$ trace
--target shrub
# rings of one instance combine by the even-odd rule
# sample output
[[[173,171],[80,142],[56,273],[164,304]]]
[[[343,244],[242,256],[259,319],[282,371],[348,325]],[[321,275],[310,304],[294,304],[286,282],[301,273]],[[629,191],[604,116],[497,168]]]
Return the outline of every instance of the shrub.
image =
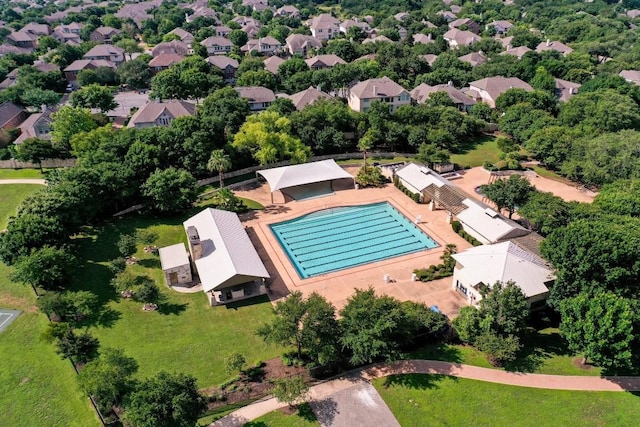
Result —
[[[383,176],[379,167],[367,167],[365,172],[364,168],[360,169],[356,177],[356,181],[360,186],[364,188],[369,187],[379,187],[383,185],[387,182],[387,179]]]
[[[126,267],[126,262],[125,258],[121,257],[119,257],[109,261],[108,267],[111,272],[116,275],[124,271]]]
[[[136,232],[135,237],[137,242],[144,245],[150,245],[154,243],[158,238],[159,237],[158,233],[152,231],[146,230],[140,230]]]
[[[132,255],[136,252],[136,244],[137,242],[135,236],[130,234],[121,235],[121,236],[117,244],[118,250],[124,257],[128,257]]]
[[[454,232],[459,233],[462,228],[462,226],[459,221],[453,221],[451,224]]]
[[[465,231],[463,229],[461,223],[457,221],[453,221],[451,224],[454,231],[455,232],[466,240],[474,246],[478,246],[483,244],[479,241],[474,237],[469,234]]]
[[[518,337],[511,335],[505,337],[488,332],[480,336],[476,340],[476,344],[478,348],[486,353],[491,364],[495,366],[504,366],[504,364],[516,360],[520,347],[520,343]]]

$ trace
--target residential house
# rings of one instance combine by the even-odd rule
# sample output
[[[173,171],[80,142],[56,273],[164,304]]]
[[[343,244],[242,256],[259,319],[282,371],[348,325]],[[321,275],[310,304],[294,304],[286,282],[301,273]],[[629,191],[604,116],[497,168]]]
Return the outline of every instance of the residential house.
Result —
[[[561,54],[565,56],[573,52],[573,49],[562,43],[558,41],[552,41],[548,38],[546,42],[541,42],[536,48],[536,52],[541,53],[545,51],[551,51],[551,50],[560,52]]]
[[[323,13],[310,19],[307,24],[310,28],[312,36],[320,40],[328,40],[334,38],[340,31],[339,24],[340,26],[340,21],[336,18],[327,13]]]
[[[184,56],[188,55],[191,49],[188,44],[180,40],[173,40],[169,42],[162,42],[155,46],[152,50],[152,56],[156,57],[162,54],[166,54],[170,53],[179,55]]]
[[[409,18],[410,16],[411,15],[407,12],[400,12],[396,14],[395,13],[394,18],[397,20],[401,22],[403,22]]]
[[[566,101],[574,95],[577,94],[581,84],[572,82],[566,80],[555,78],[555,91],[557,98],[561,101]]]
[[[14,141],[14,144],[19,145],[23,143],[26,139],[33,138],[38,138],[44,140],[50,140],[51,124],[52,121],[51,114],[54,110],[45,107],[42,112],[30,115],[23,123],[19,125],[21,132],[20,136]]]
[[[526,46],[521,46],[513,48],[509,46],[506,51],[502,52],[501,55],[511,55],[515,56],[519,59],[523,59],[521,58],[528,52],[532,51],[531,49]]]
[[[511,22],[504,20],[495,20],[488,24],[487,23],[487,28],[493,28],[496,34],[498,34],[502,35],[507,33],[513,25]]]
[[[111,45],[105,44],[101,44],[95,46],[86,53],[83,58],[91,60],[103,60],[111,62],[116,65],[116,67],[125,61],[125,50],[119,47]]]
[[[317,70],[327,68],[331,68],[338,64],[346,64],[346,61],[334,54],[326,54],[322,55],[318,55],[304,60],[311,70]]]
[[[179,4],[179,7],[189,10],[193,12],[191,15],[186,16],[186,22],[189,23],[193,22],[196,18],[201,17],[205,17],[213,19],[217,23],[219,23],[217,12],[209,7],[207,0],[197,0],[192,3],[185,3]]]
[[[262,23],[258,20],[251,17],[243,16],[238,16],[232,19],[232,20],[240,25],[242,30],[246,32],[247,27],[252,27],[258,29],[262,28]]]
[[[165,281],[168,286],[183,285],[190,284],[193,280],[191,269],[191,265],[188,254],[183,243],[176,244],[158,249],[162,272],[165,278]]]
[[[640,85],[640,71],[634,70],[622,70],[619,74],[619,76],[624,78],[626,82],[638,85]]]
[[[420,57],[426,61],[429,65],[429,66],[433,66],[434,63],[438,56],[439,55],[430,54],[427,54],[423,55],[419,55],[419,57]]]
[[[221,37],[227,37],[230,33],[232,30],[228,27],[224,25],[219,25],[221,26],[217,26],[213,27],[216,36]]]
[[[179,27],[177,27],[169,32],[168,34],[173,34],[177,36],[180,40],[188,45],[190,45],[193,43],[194,37],[191,33]]]
[[[157,74],[158,72],[166,70],[174,64],[182,61],[185,57],[181,55],[173,53],[168,53],[164,54],[161,54],[155,57],[150,60],[148,65],[153,74]]]
[[[533,91],[533,88],[527,83],[515,77],[508,77],[497,76],[486,78],[469,83],[469,88],[462,91],[479,102],[485,102],[495,109],[495,101],[501,94],[512,88],[519,88],[528,91]]]
[[[472,19],[466,18],[460,18],[448,23],[448,27],[451,29],[460,29],[469,31],[475,34],[480,34],[480,25]]]
[[[280,65],[285,62],[285,60],[277,56],[272,56],[267,58],[263,61],[265,70],[270,72],[275,75],[279,74],[278,73],[278,70]]]
[[[102,26],[95,29],[90,35],[90,40],[102,44],[112,44],[112,38],[116,35],[120,34],[122,32],[115,28],[107,26]]]
[[[496,40],[501,43],[503,48],[506,49],[511,49],[512,47],[513,36],[499,37],[501,36],[496,35],[493,40]]]
[[[339,31],[345,34],[347,34],[350,28],[354,27],[358,27],[362,29],[364,33],[368,34],[371,30],[369,23],[365,21],[361,21],[353,19],[348,19],[339,24]]]
[[[68,25],[61,24],[54,28],[52,35],[52,37],[59,41],[63,43],[71,42],[80,44],[82,40],[80,36],[80,32],[83,26],[83,24],[73,22]]]
[[[476,42],[480,42],[480,37],[472,32],[454,28],[447,31],[443,36],[444,40],[448,43],[450,48],[453,49],[462,46],[468,46]]]
[[[413,35],[413,44],[430,44],[435,42],[431,34],[424,34],[421,33]]]
[[[376,61],[377,55],[378,54],[368,54],[357,58],[352,62],[369,61]]]
[[[308,105],[315,103],[319,99],[325,99],[332,98],[328,94],[318,89],[311,87],[307,89],[289,96],[288,97],[292,102],[295,106],[298,111],[302,110]]]
[[[256,86],[252,86],[250,87],[237,87],[235,88],[239,95],[239,96],[248,100],[251,112],[265,111],[276,98],[272,90],[264,87]]]
[[[446,22],[451,22],[457,19],[457,15],[451,11],[441,11],[437,13],[437,14],[443,17]]]
[[[626,14],[629,18],[634,19],[640,16],[640,10],[638,9],[631,9],[626,12]]]
[[[482,290],[491,289],[497,281],[504,283],[512,281],[522,290],[530,310],[537,310],[545,307],[550,288],[554,281],[554,276],[550,267],[542,258],[511,241],[507,241],[499,243],[474,247],[453,255],[456,262],[453,273],[452,288],[464,296],[469,304],[477,305],[482,298]]]
[[[265,267],[238,216],[232,212],[208,208],[190,218],[183,223],[188,239],[190,252],[194,270],[198,274],[203,290],[207,295],[211,305],[224,304],[260,295],[266,294],[265,280],[270,277]]]
[[[11,102],[8,101],[0,104],[0,128],[3,129],[17,128],[20,124],[24,122],[27,117],[27,112],[22,108]]]
[[[408,32],[404,27],[401,26],[397,27],[397,28],[400,40],[400,41],[404,40],[407,36]]]
[[[272,55],[276,53],[280,50],[282,46],[280,42],[276,39],[270,36],[266,36],[255,40],[249,40],[247,44],[240,49],[244,52],[256,52],[260,53],[264,55]]]
[[[403,105],[409,105],[411,102],[411,98],[407,90],[386,76],[385,77],[366,80],[358,83],[351,88],[349,92],[348,101],[349,106],[353,111],[363,112],[367,111],[373,101],[381,101],[388,104],[391,112],[393,112],[399,107]]]
[[[460,56],[458,59],[461,61],[469,63],[472,67],[474,67],[478,65],[480,65],[487,61],[487,57],[484,55],[482,51],[478,52],[472,52],[466,55]]]
[[[229,40],[225,38],[216,36],[212,36],[205,39],[200,44],[206,48],[208,55],[224,55],[230,53],[233,47],[233,43]]]
[[[238,69],[239,65],[238,61],[232,58],[222,55],[214,55],[216,56],[211,56],[206,59],[210,65],[219,69],[222,71],[225,82],[229,84],[235,84],[235,75]]]
[[[451,84],[443,84],[434,86],[430,86],[424,83],[422,83],[410,92],[410,97],[420,104],[425,103],[433,93],[442,92],[447,93],[449,97],[459,110],[468,112],[476,103],[476,101],[469,97],[464,93],[456,88]]]
[[[75,85],[77,81],[77,75],[83,70],[95,69],[100,67],[104,67],[115,68],[115,66],[112,62],[104,60],[99,60],[84,59],[80,60],[77,60],[72,63],[63,70],[65,78],[68,83]]]
[[[22,27],[20,31],[27,32],[33,34],[39,37],[44,36],[51,35],[52,32],[50,26],[47,24],[42,24],[34,22],[30,22]]]
[[[362,44],[385,43],[394,43],[392,40],[387,37],[383,35],[379,35],[372,38],[366,39],[362,41]]]
[[[322,48],[322,42],[316,38],[312,36],[305,35],[299,34],[291,34],[286,38],[285,42],[285,49],[291,56],[298,55],[305,57],[314,50]]]
[[[123,20],[130,19],[134,22],[139,29],[142,29],[142,23],[146,20],[153,20],[153,15],[149,14],[148,11],[157,8],[162,4],[163,0],[149,0],[149,1],[137,3],[131,3],[123,5],[115,14],[115,16]]]
[[[32,50],[28,48],[24,48],[18,47],[14,45],[3,43],[4,44],[0,44],[0,58],[1,58],[10,53],[12,54],[31,53]]]
[[[274,14],[274,17],[283,17],[300,18],[301,16],[300,12],[295,6],[291,5],[283,5],[282,7],[278,8]]]
[[[20,68],[15,68],[7,74],[5,79],[0,83],[0,89],[5,89],[17,83],[17,79]],[[40,61],[37,61],[31,66],[35,69],[41,72],[48,72],[55,71],[60,72],[60,68],[55,65]]]
[[[183,100],[153,100],[146,104],[133,114],[127,126],[129,128],[147,128],[159,126],[164,127],[169,126],[174,119],[186,116],[192,116],[196,113],[196,108],[194,104]]]
[[[37,43],[39,36],[35,34],[29,32],[23,31],[16,31],[18,32],[13,32],[7,35],[5,38],[6,41],[14,46],[32,51],[37,47]]]

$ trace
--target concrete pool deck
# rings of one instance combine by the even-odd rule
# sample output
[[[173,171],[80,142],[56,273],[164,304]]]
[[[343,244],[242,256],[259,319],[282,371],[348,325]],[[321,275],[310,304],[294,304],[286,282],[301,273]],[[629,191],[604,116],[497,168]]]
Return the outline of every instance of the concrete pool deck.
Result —
[[[274,301],[296,290],[301,291],[305,296],[315,291],[324,296],[340,310],[345,304],[356,288],[365,289],[372,285],[377,293],[392,296],[402,300],[412,300],[438,306],[442,312],[449,316],[456,316],[460,308],[466,305],[464,298],[452,289],[450,277],[426,283],[411,281],[412,271],[417,268],[424,268],[441,262],[440,257],[448,243],[454,243],[460,252],[472,246],[454,232],[446,221],[447,211],[430,211],[427,205],[419,205],[390,184],[382,188],[337,191],[331,196],[272,205],[268,187],[265,183],[235,190],[236,195],[258,201],[268,208],[240,216],[272,278],[269,284],[270,298]],[[331,207],[368,204],[388,201],[411,221],[421,215],[420,228],[440,245],[436,248],[351,268],[306,279],[301,279],[274,235],[269,228],[270,224],[294,218],[304,214]],[[389,275],[392,281],[385,284],[384,275]],[[345,168],[354,175],[358,168]],[[281,195],[275,195],[274,200],[281,201]]]

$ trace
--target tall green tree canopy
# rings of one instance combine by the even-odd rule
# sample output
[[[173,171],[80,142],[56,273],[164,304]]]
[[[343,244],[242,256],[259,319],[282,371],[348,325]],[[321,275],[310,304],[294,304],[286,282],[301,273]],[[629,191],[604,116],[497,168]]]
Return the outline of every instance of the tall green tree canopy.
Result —
[[[105,113],[117,107],[118,105],[115,101],[113,91],[112,89],[98,84],[90,84],[71,94],[70,99],[71,105],[74,107],[88,108],[86,109],[96,108],[101,110],[101,112]]]
[[[157,211],[164,214],[170,214],[177,213],[189,208],[196,199],[198,194],[195,180],[189,172],[171,167],[163,170],[157,170],[151,174],[142,187],[143,195],[150,199],[152,208]]]
[[[70,148],[70,139],[79,132],[87,132],[97,127],[97,124],[88,108],[64,106],[51,115],[52,119],[51,127],[52,127],[51,135],[52,141],[62,147]]]
[[[509,218],[511,218],[517,207],[524,205],[530,196],[535,190],[526,178],[515,174],[506,179],[499,179],[490,184],[482,186],[482,190],[487,198],[497,205],[498,210],[506,209],[509,214]]]

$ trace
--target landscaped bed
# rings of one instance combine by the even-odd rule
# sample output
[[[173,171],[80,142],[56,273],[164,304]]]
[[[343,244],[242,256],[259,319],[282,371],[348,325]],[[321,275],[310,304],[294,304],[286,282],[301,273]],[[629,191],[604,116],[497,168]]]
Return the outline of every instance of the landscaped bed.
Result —
[[[586,392],[538,389],[505,385],[438,375],[411,374],[377,379],[372,382],[399,422],[403,427],[420,426],[462,425],[485,426],[601,426],[605,425],[626,426],[635,426],[640,415],[640,399],[632,393],[618,392]]]

